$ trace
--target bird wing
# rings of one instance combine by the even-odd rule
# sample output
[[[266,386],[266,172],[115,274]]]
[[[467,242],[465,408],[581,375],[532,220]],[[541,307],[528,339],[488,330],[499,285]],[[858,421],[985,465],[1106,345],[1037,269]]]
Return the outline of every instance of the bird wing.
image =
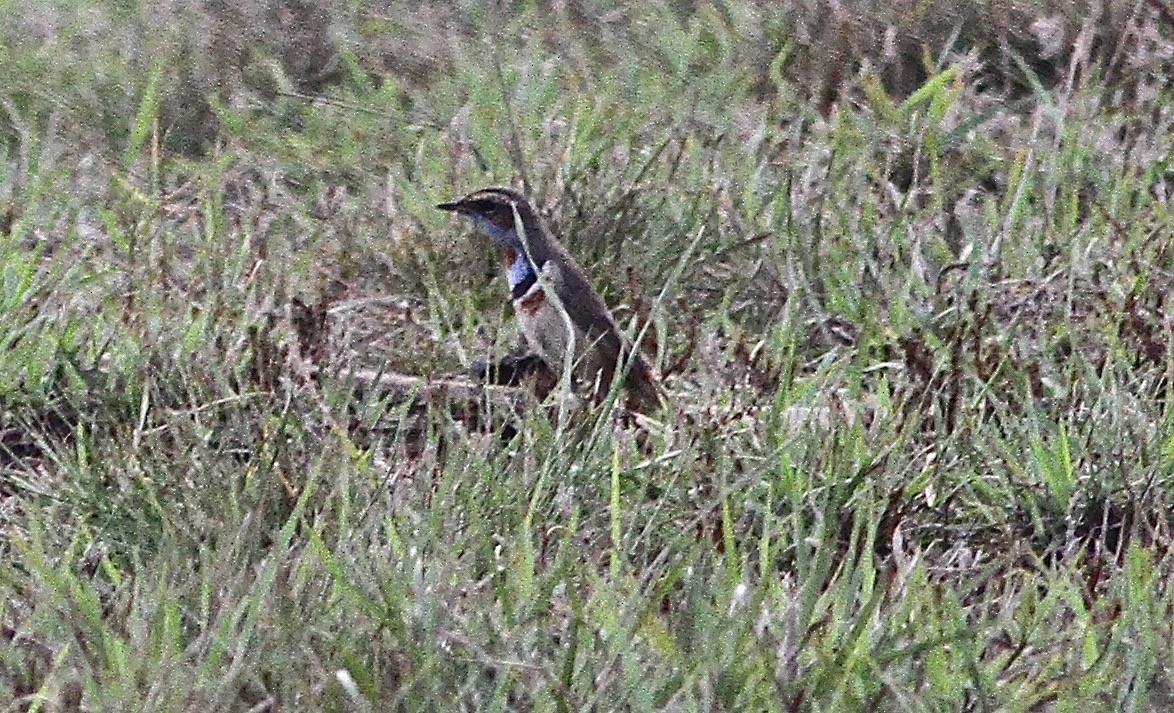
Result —
[[[577,265],[568,257],[551,257],[541,269],[556,289],[558,297],[572,322],[587,334],[593,342],[611,356],[618,357],[625,342],[608,308]]]
[[[558,295],[571,321],[585,333],[595,346],[607,355],[611,364],[619,364],[621,354],[633,361],[623,384],[636,396],[642,410],[651,410],[660,398],[660,392],[653,379],[649,364],[620,330],[608,308],[602,298],[589,282],[581,269],[569,254],[552,254],[541,268],[558,290]],[[613,375],[609,368],[604,375],[609,383]]]

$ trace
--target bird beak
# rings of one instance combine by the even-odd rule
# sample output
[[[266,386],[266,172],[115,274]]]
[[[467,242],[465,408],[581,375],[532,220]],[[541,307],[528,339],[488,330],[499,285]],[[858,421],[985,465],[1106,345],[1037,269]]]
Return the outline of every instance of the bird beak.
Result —
[[[447,211],[463,212],[465,207],[463,201],[457,201],[441,203],[436,206],[439,209]]]

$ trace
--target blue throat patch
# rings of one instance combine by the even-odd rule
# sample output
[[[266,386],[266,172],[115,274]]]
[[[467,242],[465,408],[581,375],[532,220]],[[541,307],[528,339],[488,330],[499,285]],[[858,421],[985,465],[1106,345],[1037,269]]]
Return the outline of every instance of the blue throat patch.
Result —
[[[537,281],[537,276],[515,231],[511,230],[505,230],[491,221],[480,216],[474,215],[474,219],[482,231],[486,233],[495,243],[513,252],[515,258],[506,271],[512,299],[517,299],[524,295]]]
[[[501,228],[490,220],[479,215],[472,216],[481,230],[485,233],[496,243],[502,247],[514,250],[520,252],[523,247],[514,230],[506,230]]]
[[[507,271],[507,277],[510,288],[512,299],[517,299],[523,296],[537,282],[537,276],[528,258],[520,251],[515,251],[515,260],[509,267]]]

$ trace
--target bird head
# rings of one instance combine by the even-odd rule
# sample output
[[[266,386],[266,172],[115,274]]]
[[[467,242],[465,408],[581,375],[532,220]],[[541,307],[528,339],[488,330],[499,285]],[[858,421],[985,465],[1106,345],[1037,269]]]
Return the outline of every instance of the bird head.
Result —
[[[478,190],[458,200],[439,204],[439,209],[455,212],[472,218],[481,230],[502,247],[517,251],[523,251],[523,243],[518,234],[514,211],[522,218],[523,225],[529,239],[532,231],[529,226],[534,224],[533,211],[528,202],[521,194],[511,189],[494,187]]]

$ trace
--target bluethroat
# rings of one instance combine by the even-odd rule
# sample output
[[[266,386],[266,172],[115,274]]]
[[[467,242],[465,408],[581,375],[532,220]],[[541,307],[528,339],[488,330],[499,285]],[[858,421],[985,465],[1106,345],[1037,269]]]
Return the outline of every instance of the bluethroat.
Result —
[[[662,392],[646,359],[638,352],[617,325],[608,307],[564,246],[552,236],[527,198],[512,189],[495,187],[478,190],[458,200],[440,204],[438,208],[468,216],[501,248],[507,267],[507,278],[516,315],[529,345],[555,374],[561,374],[567,358],[572,359],[571,372],[577,387],[591,389],[592,397],[599,402],[608,394],[618,369],[623,370],[622,383],[630,409],[644,413],[654,411],[662,402]]]

